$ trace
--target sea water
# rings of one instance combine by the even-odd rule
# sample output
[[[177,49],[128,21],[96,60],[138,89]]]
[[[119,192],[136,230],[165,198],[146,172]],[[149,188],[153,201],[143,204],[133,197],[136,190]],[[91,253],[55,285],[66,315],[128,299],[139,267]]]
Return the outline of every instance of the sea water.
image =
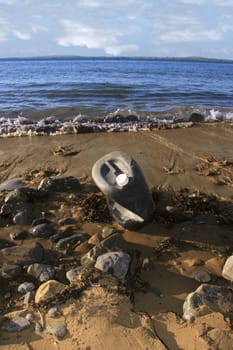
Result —
[[[52,115],[58,118],[67,118],[79,115],[86,115],[91,117],[100,115],[104,116],[115,111],[132,111],[138,115],[150,116],[157,115],[179,115],[183,117],[191,110],[197,110],[205,114],[207,118],[215,120],[219,115],[228,120],[233,118],[233,63],[224,61],[178,60],[161,59],[93,58],[60,58],[6,59],[0,59],[0,118],[14,118],[19,115],[31,119],[48,117]]]

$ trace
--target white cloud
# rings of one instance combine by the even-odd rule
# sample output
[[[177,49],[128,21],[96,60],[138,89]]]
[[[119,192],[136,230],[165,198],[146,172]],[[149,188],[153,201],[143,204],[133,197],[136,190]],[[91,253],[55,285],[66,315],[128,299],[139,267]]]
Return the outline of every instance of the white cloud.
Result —
[[[33,24],[31,27],[32,32],[36,33],[40,31],[44,31],[47,32],[49,31],[48,27],[47,27],[43,25],[37,24]]]
[[[233,0],[177,0],[178,2],[186,4],[201,5],[207,4],[208,5],[226,6],[233,6]]]
[[[13,35],[22,40],[30,40],[31,38],[31,34],[28,32],[21,31],[17,30],[13,30]]]
[[[69,20],[64,20],[60,22],[64,28],[67,34],[58,38],[57,41],[59,45],[67,47],[72,46],[85,46],[92,49],[103,49],[107,54],[114,55],[118,55],[124,52],[128,52],[137,50],[137,45],[125,43],[123,45],[119,40],[120,38],[126,36],[131,30],[130,28],[126,28],[123,30],[114,30],[114,28],[103,28],[85,25]]]
[[[11,5],[15,3],[15,0],[0,0],[0,4],[2,4]]]
[[[160,40],[173,43],[178,42],[192,42],[197,41],[195,42],[206,41],[213,41],[220,40],[222,35],[218,32],[214,30],[193,31],[192,31],[188,29],[187,30],[173,31],[167,32],[160,35]]]

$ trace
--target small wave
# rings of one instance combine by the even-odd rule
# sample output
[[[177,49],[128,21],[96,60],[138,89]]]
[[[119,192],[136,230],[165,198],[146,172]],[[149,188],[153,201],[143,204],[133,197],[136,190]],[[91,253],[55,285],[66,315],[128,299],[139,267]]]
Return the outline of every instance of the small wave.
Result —
[[[169,128],[190,127],[197,123],[216,122],[233,122],[233,111],[221,111],[216,109],[202,110],[177,108],[159,113],[153,113],[141,112],[139,113],[135,111],[118,109],[115,111],[103,116],[92,116],[84,114],[79,114],[69,118],[64,118],[60,119],[54,115],[43,117],[35,120],[35,118],[26,116],[21,113],[15,117],[8,117],[4,116],[0,117],[0,137],[21,136],[46,135],[55,135],[94,132],[134,131],[149,130],[156,128]]]

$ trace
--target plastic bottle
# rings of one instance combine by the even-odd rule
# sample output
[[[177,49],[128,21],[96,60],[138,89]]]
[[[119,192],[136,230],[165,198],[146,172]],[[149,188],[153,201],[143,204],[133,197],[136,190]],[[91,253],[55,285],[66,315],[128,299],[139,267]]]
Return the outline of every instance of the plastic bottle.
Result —
[[[136,161],[124,152],[115,151],[100,158],[94,165],[92,169],[92,176],[96,184],[102,192],[106,195],[109,208],[113,217],[119,224],[125,228],[133,229],[141,226],[150,220],[155,210],[155,205],[150,191],[141,170]]]

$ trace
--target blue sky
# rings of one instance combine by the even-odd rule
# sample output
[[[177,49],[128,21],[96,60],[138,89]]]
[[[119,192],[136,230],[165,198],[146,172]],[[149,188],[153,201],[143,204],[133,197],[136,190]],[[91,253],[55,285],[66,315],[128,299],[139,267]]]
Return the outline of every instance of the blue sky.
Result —
[[[179,57],[186,56],[196,56],[233,59],[233,0],[176,0],[170,1],[160,0],[28,0],[0,0],[0,57],[17,57],[57,55],[114,56],[175,56]]]

